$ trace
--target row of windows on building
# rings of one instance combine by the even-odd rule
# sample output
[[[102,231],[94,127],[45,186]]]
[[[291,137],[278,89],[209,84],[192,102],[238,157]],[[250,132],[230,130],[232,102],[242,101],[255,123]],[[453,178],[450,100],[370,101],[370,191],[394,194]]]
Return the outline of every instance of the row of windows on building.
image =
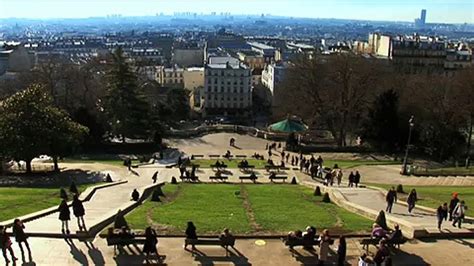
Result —
[[[215,71],[207,71],[206,74],[207,76],[211,76],[232,77],[248,77],[250,76],[250,72],[246,73],[243,72],[239,73],[229,72],[223,71],[219,72]]]
[[[181,79],[164,79],[163,82],[163,84],[170,84],[183,83],[183,80]]]
[[[227,85],[232,85],[233,82],[233,86],[234,85],[238,85],[240,82],[240,85],[244,85],[246,83],[250,84],[250,80],[246,82],[242,78],[239,83],[237,80],[232,81],[228,80],[226,83],[224,80],[221,80],[220,84],[223,85],[225,85],[227,82]],[[208,79],[208,83],[206,84],[219,84],[218,79],[214,79],[214,82],[212,82],[212,79]]]
[[[164,77],[178,77],[182,78],[183,77],[183,73],[164,73]]]
[[[208,102],[209,101],[213,101],[211,100],[218,101],[218,96],[216,95],[213,96],[209,95],[207,97]],[[229,96],[227,96],[226,99],[228,102],[231,101],[231,97]],[[238,101],[238,98],[236,97],[232,97],[233,101]],[[243,102],[244,100],[244,97],[241,97],[240,98],[240,102]],[[224,97],[220,97],[220,101],[226,101],[223,99],[225,99]],[[245,97],[246,99],[245,100],[250,101],[250,95],[249,97]]]
[[[216,103],[218,104],[208,103],[206,106],[206,108],[210,109],[215,108],[246,108],[249,106],[243,103],[222,104]]]
[[[250,92],[250,89],[244,90],[244,87],[239,87],[241,88],[235,87],[232,88],[228,87],[220,87],[220,88],[216,86],[217,87],[208,86],[210,87],[206,87],[206,92],[211,93],[209,92],[213,92],[218,93],[218,92],[223,93],[243,93]]]

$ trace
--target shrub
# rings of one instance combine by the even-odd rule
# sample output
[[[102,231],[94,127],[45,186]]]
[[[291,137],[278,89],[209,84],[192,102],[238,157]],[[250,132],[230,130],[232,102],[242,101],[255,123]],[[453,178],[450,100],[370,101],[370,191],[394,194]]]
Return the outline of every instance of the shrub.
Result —
[[[161,202],[160,196],[163,196],[163,191],[162,193],[161,189],[155,189],[153,193],[151,199],[152,202]]]
[[[322,200],[322,202],[329,203],[330,203],[330,199],[329,194],[327,191],[326,193],[324,193]]]
[[[69,189],[70,193],[74,194],[78,194],[79,193],[76,185],[74,181],[73,181],[70,186]]]
[[[382,210],[381,210],[378,215],[375,221],[375,223],[376,223],[382,227],[383,229],[388,230],[388,227],[386,221],[385,212]]]
[[[314,196],[321,196],[322,195],[321,190],[319,186],[317,186],[314,192]]]
[[[293,177],[291,181],[291,184],[295,184],[296,186],[297,182],[296,177]]]
[[[60,191],[60,198],[67,200],[68,198],[68,196],[66,190],[63,188],[61,188]]]
[[[113,182],[112,178],[111,178],[110,174],[107,174],[106,176],[106,180],[104,181],[111,183],[109,182]]]
[[[396,192],[399,193],[405,193],[403,189],[403,188],[402,184],[398,184],[396,188]]]
[[[177,184],[177,181],[175,177],[173,176],[171,179],[171,184]]]

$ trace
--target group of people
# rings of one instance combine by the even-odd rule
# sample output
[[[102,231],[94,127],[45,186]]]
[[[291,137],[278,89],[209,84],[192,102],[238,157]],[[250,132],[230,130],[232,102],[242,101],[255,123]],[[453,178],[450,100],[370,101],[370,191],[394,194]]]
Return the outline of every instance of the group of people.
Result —
[[[307,226],[305,232],[298,230],[289,232],[287,236],[287,241],[303,241],[304,247],[306,249],[313,249],[312,243],[316,238],[316,228],[313,226]],[[328,230],[324,229],[317,240],[319,241],[320,252],[318,257],[319,265],[324,265],[328,259],[330,250],[330,246],[333,242],[330,235]],[[345,237],[340,235],[338,245],[336,253],[337,253],[337,265],[340,266],[345,265],[346,253],[347,249]]]
[[[393,206],[393,204],[397,202],[398,196],[397,197],[397,192],[393,186],[389,189],[389,190],[386,195],[386,204],[387,202],[386,212],[391,213]],[[408,213],[410,213],[411,214],[418,200],[416,189],[412,189],[409,194],[406,201],[408,206]]]
[[[192,221],[188,221],[190,222],[187,222],[187,226],[185,231],[186,243],[184,246],[185,251],[188,247],[188,243],[191,244],[193,251],[195,248],[195,244],[194,246],[193,241],[195,241],[198,239],[196,227]],[[219,238],[222,242],[223,243],[233,243],[235,240],[235,238],[228,228],[225,228],[220,235]]]
[[[25,232],[25,227],[23,223],[20,219],[15,219],[12,227],[13,235],[20,248],[23,263],[26,263],[23,243],[26,248],[28,252],[29,257],[29,261],[32,261],[32,256],[30,247],[28,243],[28,236]],[[10,261],[7,255],[7,250],[10,254],[11,259],[13,262],[15,265],[15,261],[19,259],[16,257],[12,248],[12,242],[9,236],[6,231],[6,227],[0,224],[0,248],[2,249],[2,253],[7,265]]]
[[[242,161],[238,163],[238,167],[241,168],[248,168],[249,166],[249,164],[247,160],[245,159],[243,160]]]
[[[458,193],[454,192],[451,199],[449,204],[449,208],[446,202],[439,206],[437,210],[438,229],[441,230],[441,226],[443,221],[448,219],[448,213],[449,215],[449,221],[452,221],[452,226],[456,228],[456,225],[460,228],[466,212],[467,208],[465,201],[458,199]]]
[[[70,234],[69,226],[69,222],[71,219],[71,214],[68,203],[67,204],[67,199],[63,198],[58,208],[59,214],[59,219],[62,225],[62,233],[68,235]],[[81,201],[76,193],[73,197],[72,207],[74,215],[77,219],[78,226],[80,231],[86,231],[86,226],[84,221],[85,211],[82,200]]]
[[[255,152],[252,156],[254,158],[258,160],[264,160],[265,159],[263,155],[259,155],[261,154]]]

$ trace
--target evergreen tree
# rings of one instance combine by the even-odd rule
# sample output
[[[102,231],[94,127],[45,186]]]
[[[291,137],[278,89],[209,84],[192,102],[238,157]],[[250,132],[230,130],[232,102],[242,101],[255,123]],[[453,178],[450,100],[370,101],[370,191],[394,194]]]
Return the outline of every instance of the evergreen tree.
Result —
[[[148,129],[148,113],[149,109],[143,91],[137,86],[137,76],[131,70],[127,62],[122,49],[118,47],[113,54],[113,63],[108,72],[107,94],[105,101],[105,112],[113,134],[121,137],[124,142],[126,137],[143,137],[147,135]]]

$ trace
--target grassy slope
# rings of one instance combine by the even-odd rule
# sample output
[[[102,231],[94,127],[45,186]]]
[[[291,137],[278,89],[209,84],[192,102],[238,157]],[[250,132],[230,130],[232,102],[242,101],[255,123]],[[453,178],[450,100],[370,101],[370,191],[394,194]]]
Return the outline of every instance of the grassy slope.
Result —
[[[127,220],[134,228],[141,229],[148,226],[146,216],[151,214],[153,220],[161,225],[166,225],[169,233],[182,233],[188,220],[192,220],[198,228],[198,232],[205,233],[218,233],[225,227],[230,227],[234,233],[249,233],[254,231],[251,226],[244,207],[242,197],[234,195],[236,191],[240,191],[241,185],[198,185],[182,184],[180,190],[178,198],[166,203],[147,202],[127,216]],[[291,230],[303,229],[308,225],[315,225],[318,229],[323,228],[339,229],[337,231],[363,231],[368,229],[371,223],[369,220],[340,208],[333,204],[322,203],[320,197],[314,197],[311,189],[300,186],[282,185],[247,185],[243,187],[247,191],[252,210],[256,221],[265,232],[285,233]],[[165,195],[171,195],[170,187],[176,190],[177,186],[167,185],[164,188]]]
[[[3,221],[21,216],[57,205],[60,203],[60,199],[59,194],[60,188],[30,188],[8,187],[0,187],[0,221]],[[89,186],[96,185],[98,184],[91,184],[78,186],[80,192],[84,191]]]

